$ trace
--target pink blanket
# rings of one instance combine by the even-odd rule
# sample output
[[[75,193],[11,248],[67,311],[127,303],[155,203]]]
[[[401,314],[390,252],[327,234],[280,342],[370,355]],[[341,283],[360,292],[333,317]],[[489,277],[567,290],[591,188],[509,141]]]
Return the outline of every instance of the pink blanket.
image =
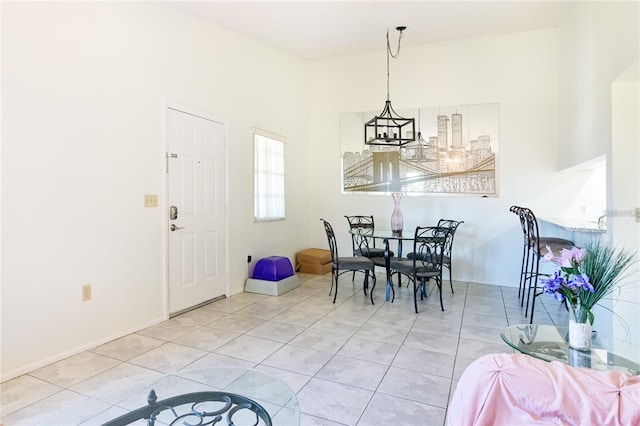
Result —
[[[489,425],[582,425],[586,426],[607,425],[640,426],[640,377],[613,371],[605,372],[573,367],[557,362],[547,362],[522,354],[492,354],[481,357],[469,365],[462,374],[448,408],[447,421],[448,426]]]

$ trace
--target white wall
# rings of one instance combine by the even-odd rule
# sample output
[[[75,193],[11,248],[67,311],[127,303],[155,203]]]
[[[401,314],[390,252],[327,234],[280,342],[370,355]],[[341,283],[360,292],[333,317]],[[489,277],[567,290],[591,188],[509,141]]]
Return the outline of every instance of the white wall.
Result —
[[[638,60],[640,49],[640,2],[572,2],[559,22],[558,31],[558,83],[559,102],[558,127],[559,167],[568,167],[602,156],[606,156],[606,208],[608,212],[627,210],[637,207],[638,191],[637,171],[639,164],[637,152],[640,142],[630,123],[638,125],[637,104],[639,95],[637,87],[637,69],[635,74],[636,84],[626,76],[613,83]],[[596,314],[596,326],[605,326],[605,333],[638,343],[640,332],[637,309],[640,299],[637,290],[628,290],[620,296],[620,300],[630,300],[632,304],[622,302],[615,305],[610,301],[602,301],[606,308],[614,310],[615,316],[600,308]],[[608,225],[607,240],[628,247],[637,247],[637,242],[630,244],[629,239],[637,235],[637,226],[630,217],[614,217],[610,215],[607,219]],[[629,326],[629,337],[619,321],[618,316]],[[612,119],[618,120],[617,130],[612,127]]]
[[[609,218],[610,228],[614,241],[622,247],[640,253],[640,225],[633,215],[635,208],[640,207],[640,128],[638,120],[640,116],[640,102],[639,65],[637,61],[628,71],[613,83],[612,92],[612,145],[611,149],[612,181],[613,192],[611,206],[617,213]],[[624,341],[631,341],[636,347],[632,359],[640,359],[640,312],[638,308],[640,304],[640,265],[636,265],[633,271],[628,277],[619,295],[619,300],[612,306],[616,314],[613,331],[615,337]],[[618,344],[621,352],[625,346]],[[625,187],[626,191],[618,190]]]
[[[576,165],[607,153],[611,142],[611,83],[638,58],[640,46],[639,18],[640,14],[640,3],[636,1],[579,1],[570,3],[558,25],[558,92],[559,96],[558,131],[559,167],[564,168]]]
[[[165,318],[165,243],[163,104],[166,99],[222,118],[228,126],[229,188],[229,293],[241,292],[247,275],[246,253],[259,257],[276,254],[292,257],[307,241],[309,208],[294,201],[307,198],[306,62],[247,38],[241,37],[160,4],[141,2],[2,2],[2,380],[159,321]],[[287,136],[287,221],[258,225],[253,223],[252,130],[253,125]],[[143,208],[144,193],[160,194],[160,208]],[[93,300],[81,303],[81,285],[90,283],[93,287]]]
[[[563,198],[580,185],[580,174],[566,173],[561,181],[556,172],[556,32],[552,29],[539,30],[421,46],[402,46],[400,58],[392,61],[390,89],[392,103],[396,109],[498,102],[500,107],[499,198],[427,196],[403,198],[402,203],[405,225],[409,230],[419,224],[435,224],[440,217],[456,218],[466,221],[458,230],[455,243],[454,277],[459,280],[510,286],[518,286],[521,257],[521,230],[517,217],[508,210],[512,204],[528,206],[541,216],[558,216],[564,212]],[[310,75],[310,135],[314,183],[317,188],[313,203],[311,224],[314,246],[327,246],[319,217],[335,222],[341,253],[348,253],[350,249],[344,214],[373,214],[378,225],[388,227],[393,205],[391,197],[378,195],[341,195],[340,180],[341,171],[339,121],[339,113],[379,110],[383,108],[386,92],[384,43],[379,51],[315,61],[312,65]],[[404,40],[412,36],[409,28]]]

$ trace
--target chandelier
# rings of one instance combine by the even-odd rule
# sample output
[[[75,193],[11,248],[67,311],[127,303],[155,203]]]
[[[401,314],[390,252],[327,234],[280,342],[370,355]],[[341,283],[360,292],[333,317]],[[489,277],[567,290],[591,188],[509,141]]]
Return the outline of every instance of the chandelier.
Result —
[[[400,32],[396,54],[392,53],[389,40],[389,33],[388,28],[386,33],[387,45],[387,97],[384,108],[381,113],[365,123],[365,145],[393,146],[400,147],[415,140],[415,122],[414,118],[405,118],[396,113],[391,104],[390,98],[389,83],[390,76],[389,65],[390,56],[395,59],[399,56],[401,40],[403,36],[403,31],[407,28],[404,26],[395,27]]]

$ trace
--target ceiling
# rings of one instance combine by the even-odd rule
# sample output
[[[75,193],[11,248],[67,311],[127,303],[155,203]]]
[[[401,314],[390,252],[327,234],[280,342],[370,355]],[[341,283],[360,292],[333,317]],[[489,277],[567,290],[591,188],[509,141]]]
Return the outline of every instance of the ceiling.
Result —
[[[401,45],[424,44],[487,35],[520,31],[555,26],[568,1],[530,1],[399,1],[395,0],[379,1],[300,1],[169,1],[165,4],[201,18],[307,59],[314,59],[386,48],[385,32],[389,27],[393,46],[397,39],[395,26],[407,26]]]

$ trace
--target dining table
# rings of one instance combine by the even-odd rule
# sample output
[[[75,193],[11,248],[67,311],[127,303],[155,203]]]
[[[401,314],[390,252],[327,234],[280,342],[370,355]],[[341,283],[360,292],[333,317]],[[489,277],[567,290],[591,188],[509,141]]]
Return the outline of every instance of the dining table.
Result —
[[[386,271],[386,280],[385,301],[393,301],[395,297],[395,291],[393,287],[391,270],[390,269],[390,257],[391,259],[390,241],[397,241],[397,250],[395,255],[399,258],[402,258],[403,246],[403,241],[414,241],[415,235],[414,231],[409,232],[405,231],[393,231],[389,229],[361,228],[352,228],[349,232],[358,236],[371,239],[378,239],[383,240],[384,248],[384,252],[383,259],[384,263],[378,266],[384,266]]]

